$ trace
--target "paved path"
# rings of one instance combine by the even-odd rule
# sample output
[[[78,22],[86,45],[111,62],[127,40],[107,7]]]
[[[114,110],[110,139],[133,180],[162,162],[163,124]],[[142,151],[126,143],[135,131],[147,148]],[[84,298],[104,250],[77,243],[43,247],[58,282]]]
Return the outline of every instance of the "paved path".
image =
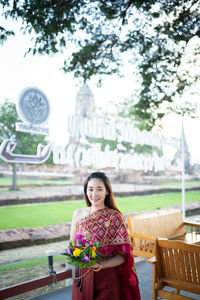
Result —
[[[35,258],[47,256],[46,250],[47,251],[53,251],[54,255],[59,254],[64,251],[67,245],[67,241],[61,241],[59,242],[52,243],[41,245],[37,245],[29,247],[24,247],[7,250],[0,251],[0,265],[3,264],[9,264],[7,263],[17,262],[25,260],[33,259]]]
[[[6,199],[19,199],[17,200],[23,199],[28,197],[31,199],[39,196],[40,197],[50,197],[55,195],[60,196],[71,194],[78,195],[82,195],[82,186],[76,185],[78,186],[69,186],[65,185],[67,186],[51,186],[35,187],[29,188],[31,187],[24,188],[21,190],[13,191],[7,190],[1,191],[0,196],[0,201]]]
[[[28,247],[17,248],[8,250],[1,251],[0,254],[0,265],[4,264],[15,263],[22,261],[33,259],[40,257],[44,257],[47,256],[47,251],[52,251],[53,255],[58,255],[63,252],[66,248],[67,247],[68,241],[62,241],[60,242],[52,243],[44,245]],[[136,260],[139,261],[142,259],[138,257]]]
[[[24,188],[23,190],[13,191],[7,190],[1,191],[0,196],[0,204],[4,200],[10,200],[17,199],[18,201],[29,198],[30,200],[38,197],[42,199],[49,198],[57,196],[58,197],[63,197],[72,195],[79,196],[79,200],[83,198],[83,185],[68,185],[64,186],[56,186]],[[161,185],[155,185],[123,184],[112,184],[113,190],[117,196],[120,192],[125,194],[129,193],[134,194],[147,193],[151,193],[171,191],[181,191],[181,183],[179,188],[173,186]],[[200,187],[191,187],[193,188],[200,189]]]

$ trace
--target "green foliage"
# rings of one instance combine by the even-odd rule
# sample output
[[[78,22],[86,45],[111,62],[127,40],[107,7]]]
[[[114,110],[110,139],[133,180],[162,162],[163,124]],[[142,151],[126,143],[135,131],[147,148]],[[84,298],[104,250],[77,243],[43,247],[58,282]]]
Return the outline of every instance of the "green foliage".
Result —
[[[146,144],[144,145],[137,144],[134,148],[134,151],[137,153],[144,153],[153,154],[151,153],[155,152],[159,155],[157,156],[162,156],[163,154],[163,153],[162,149],[159,148],[155,146],[147,145]]]
[[[0,106],[0,144],[5,139],[11,139],[14,143],[15,141],[16,145],[12,153],[30,155],[35,155],[37,152],[37,147],[39,143],[43,144],[43,145],[47,144],[46,139],[45,141],[45,136],[20,132],[15,130],[15,124],[20,121],[19,117],[16,110],[15,104],[10,102],[7,100],[2,104]],[[12,181],[12,185],[11,189],[14,190],[18,189],[17,188],[16,181],[16,164],[12,164],[13,172]],[[48,163],[51,164],[52,162],[52,156],[48,159]]]
[[[49,158],[48,158],[46,162],[45,160],[45,164],[48,165],[54,165],[53,158],[53,152],[51,151]]]
[[[10,30],[7,30],[1,26],[0,27],[0,45],[2,45],[6,40],[7,42],[8,37],[15,34],[14,33],[14,32]]]
[[[200,5],[199,0],[187,0],[183,1],[169,0],[142,0],[128,1],[116,0],[110,1],[100,0],[96,1],[78,0],[68,1],[62,0],[58,1],[18,0],[13,1],[1,0],[3,16],[22,20],[23,24],[22,31],[33,34],[34,45],[27,51],[36,54],[52,54],[63,51],[66,56],[63,68],[64,72],[74,72],[74,76],[82,78],[84,82],[97,74],[100,82],[103,75],[108,75],[116,73],[120,75],[120,67],[123,63],[124,57],[128,57],[131,62],[139,68],[133,75],[139,82],[141,87],[135,104],[129,103],[130,110],[129,117],[134,116],[140,128],[145,128],[149,130],[169,111],[165,108],[170,108],[177,94],[180,98],[187,87],[191,87],[200,77],[199,73],[195,76],[190,76],[190,72],[181,73],[182,61],[190,41],[195,37],[200,37],[200,21],[199,17]],[[13,33],[8,29],[0,28],[0,40],[5,41],[7,36]],[[199,44],[193,54],[199,59]],[[189,113],[184,109],[181,114]]]
[[[97,143],[101,144],[101,151],[105,151],[105,147],[108,146],[110,147],[108,148],[112,151],[114,151],[117,147],[118,143],[117,141],[102,139],[104,138],[97,138],[89,137],[88,139],[89,143],[94,144],[92,143]]]
[[[87,268],[95,264],[95,263],[103,258],[103,256],[100,252],[99,254],[98,251],[100,244],[98,241],[91,246],[92,245],[85,246],[85,243],[83,244],[82,245],[79,239],[79,244],[77,245],[73,245],[71,242],[69,243],[70,253],[69,250],[63,253],[63,254],[67,256],[67,263],[75,266],[79,266],[79,268]],[[77,248],[81,250],[81,252],[77,254],[79,255],[74,256],[74,252]],[[95,245],[96,249],[95,253],[96,252],[94,257],[92,257],[92,249]],[[82,260],[86,255],[89,259],[89,261],[87,262],[83,262]]]
[[[10,102],[7,100],[2,104],[0,106],[0,143],[5,139],[12,139],[16,144],[16,146],[14,150],[15,153],[20,154],[32,155],[36,154],[37,148],[38,143],[46,144],[45,137],[41,135],[34,135],[27,133],[20,132],[15,130],[15,123],[21,121],[19,117],[18,116],[16,109],[15,104]]]
[[[145,145],[147,144],[143,145],[138,144],[133,146],[132,143],[126,142],[121,142],[121,147],[118,147],[119,142],[116,140],[107,140],[103,138],[97,138],[89,137],[87,138],[90,144],[96,143],[101,144],[101,151],[105,151],[106,146],[109,146],[109,150],[112,151],[116,150],[116,148],[118,152],[124,153],[128,153],[132,150],[134,150],[135,153],[142,153],[151,154],[154,152],[155,152],[159,155],[157,156],[162,156],[163,154],[163,150],[155,146]]]

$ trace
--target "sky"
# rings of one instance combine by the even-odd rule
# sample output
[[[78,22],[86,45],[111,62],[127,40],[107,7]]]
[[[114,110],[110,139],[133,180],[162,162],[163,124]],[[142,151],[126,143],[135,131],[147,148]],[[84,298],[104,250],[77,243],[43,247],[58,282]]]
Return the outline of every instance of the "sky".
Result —
[[[49,125],[51,132],[52,139],[58,144],[62,143],[65,138],[66,130],[66,114],[74,114],[75,106],[75,101],[76,95],[82,85],[77,79],[73,79],[73,74],[65,74],[61,69],[65,57],[61,53],[53,57],[48,56],[28,55],[24,58],[24,54],[30,46],[30,37],[18,31],[15,37],[10,37],[0,48],[0,104],[6,99],[16,103],[20,93],[25,88],[30,87],[34,87],[38,88],[44,92],[49,100],[51,109],[49,121]],[[126,68],[126,77],[120,78],[115,75],[111,76],[105,78],[101,87],[97,87],[96,80],[91,80],[88,84],[94,95],[96,108],[100,107],[105,111],[107,110],[111,112],[115,109],[113,103],[117,103],[130,96],[136,84],[130,68]],[[200,141],[199,137],[200,120],[191,120],[187,118],[184,121],[186,139],[191,155],[192,163],[200,163]],[[180,117],[174,116],[167,116],[164,121],[163,133],[168,136],[176,137],[180,137],[181,133],[181,127],[182,121]]]

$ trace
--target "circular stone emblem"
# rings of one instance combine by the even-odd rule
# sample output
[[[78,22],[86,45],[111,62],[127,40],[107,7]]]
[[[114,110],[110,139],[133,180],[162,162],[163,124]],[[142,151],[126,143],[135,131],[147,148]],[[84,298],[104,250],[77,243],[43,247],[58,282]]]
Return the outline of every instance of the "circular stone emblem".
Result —
[[[50,108],[48,100],[44,93],[38,89],[34,88],[29,88],[27,89],[22,91],[22,92],[19,97],[17,105],[17,111],[21,119],[25,122],[32,123],[30,124],[38,125],[46,122],[49,116]]]

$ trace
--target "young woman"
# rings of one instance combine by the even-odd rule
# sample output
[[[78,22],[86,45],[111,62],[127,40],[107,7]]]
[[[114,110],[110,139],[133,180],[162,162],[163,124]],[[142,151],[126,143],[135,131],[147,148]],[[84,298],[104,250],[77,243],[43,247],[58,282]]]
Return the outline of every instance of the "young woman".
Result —
[[[83,234],[88,244],[93,244],[99,241],[100,245],[99,251],[103,254],[104,259],[95,263],[92,267],[83,269],[76,268],[73,285],[72,300],[133,300],[140,300],[140,295],[134,260],[131,249],[131,246],[123,217],[115,203],[111,185],[105,174],[101,172],[94,172],[86,180],[84,186],[84,191],[87,208],[80,209],[74,212],[71,230],[71,238],[72,243],[76,243],[75,235],[79,233]]]

